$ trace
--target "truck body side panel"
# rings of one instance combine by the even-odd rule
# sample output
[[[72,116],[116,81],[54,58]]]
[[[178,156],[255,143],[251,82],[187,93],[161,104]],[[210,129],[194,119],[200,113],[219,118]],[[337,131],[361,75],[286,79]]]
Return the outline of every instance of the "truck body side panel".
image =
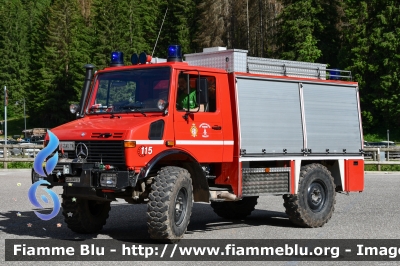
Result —
[[[364,167],[352,166],[354,164],[362,165],[362,132],[357,84],[353,82],[345,82],[335,83],[323,80],[314,81],[301,78],[281,78],[241,73],[231,73],[235,81],[231,87],[231,94],[233,123],[235,142],[234,152],[238,152],[238,158],[241,163],[238,173],[238,195],[242,196],[271,193],[271,191],[278,193],[286,191],[292,194],[297,194],[297,184],[301,166],[310,163],[321,163],[329,168],[337,162],[346,160],[346,169],[335,174],[335,183],[345,191],[363,191],[364,174],[358,170]],[[255,192],[251,193],[244,189],[255,182],[261,183],[264,187],[250,188]],[[288,168],[278,168],[290,166],[289,182],[285,186],[283,175]],[[282,186],[278,187],[274,182],[281,182]],[[268,173],[269,171],[280,172],[275,174]],[[266,173],[260,173],[264,167]]]
[[[241,149],[247,154],[253,154],[272,153],[282,154],[284,149],[289,153],[295,153],[300,154],[303,147],[303,138],[300,107],[298,83],[292,82],[285,82],[246,78],[241,77],[237,79],[237,88],[240,124],[241,144]]]
[[[239,123],[240,148],[242,156],[254,156],[267,154],[271,156],[308,154],[308,156],[317,155],[361,155],[362,141],[361,122],[359,116],[358,89],[354,83],[344,84],[334,84],[327,82],[314,82],[302,80],[274,80],[247,75],[249,76],[237,76],[237,99]]]
[[[327,153],[325,152],[334,153],[348,153],[359,154],[362,147],[362,135],[360,131],[360,127],[359,114],[357,100],[357,87],[353,86],[345,86],[303,83],[305,116],[307,132],[307,149],[311,149],[313,153]]]

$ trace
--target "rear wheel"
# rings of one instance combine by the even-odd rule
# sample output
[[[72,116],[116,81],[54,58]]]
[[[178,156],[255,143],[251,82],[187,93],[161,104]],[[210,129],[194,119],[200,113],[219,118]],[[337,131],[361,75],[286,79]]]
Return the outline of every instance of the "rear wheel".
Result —
[[[69,197],[64,195],[62,196],[63,200],[62,205],[63,209],[62,213],[69,228],[73,231],[79,233],[95,233],[101,230],[106,221],[109,216],[110,206],[110,201],[98,201]]]
[[[148,219],[147,224],[149,233],[151,238],[168,242],[177,242],[182,238],[187,229],[189,223],[192,210],[193,201],[192,188],[192,181],[189,172],[185,169],[173,166],[169,166],[162,168],[154,179],[154,183],[151,185],[152,190],[149,196],[147,215]]]
[[[258,196],[253,196],[255,197],[246,197],[239,201],[214,202],[211,202],[211,206],[216,214],[221,217],[227,219],[243,219],[250,215],[253,210],[254,210],[257,203]]]
[[[298,194],[294,195],[283,195],[284,202],[284,206],[286,209],[286,213],[289,217],[289,220],[295,224],[306,227],[320,227],[327,223],[333,214],[335,201],[335,186],[333,177],[327,168],[319,164],[311,164],[302,167],[300,172]]]

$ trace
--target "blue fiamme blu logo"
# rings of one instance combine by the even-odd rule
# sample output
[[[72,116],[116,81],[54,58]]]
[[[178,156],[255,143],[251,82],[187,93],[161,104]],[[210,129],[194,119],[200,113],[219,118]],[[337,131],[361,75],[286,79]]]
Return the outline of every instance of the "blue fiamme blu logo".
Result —
[[[34,168],[35,172],[41,176],[46,177],[48,173],[51,173],[54,169],[57,164],[58,160],[58,153],[55,153],[53,157],[49,158],[46,163],[45,170],[46,168],[46,173],[45,173],[42,165],[46,158],[50,155],[55,151],[59,144],[59,140],[58,139],[52,132],[48,130],[47,132],[49,136],[49,142],[45,148],[40,151],[34,161]]]
[[[58,160],[58,154],[57,152],[50,158],[46,161],[45,167],[43,167],[43,163],[47,157],[55,151],[59,144],[59,140],[52,132],[48,130],[47,132],[49,136],[49,142],[47,146],[38,153],[34,161],[34,171],[41,176],[45,177],[52,172],[57,164]],[[58,213],[61,207],[60,202],[56,193],[50,189],[44,188],[44,189],[50,196],[53,202],[53,211],[49,214],[43,214],[35,211],[35,213],[40,219],[45,220],[49,220],[55,217]],[[28,197],[31,202],[35,207],[43,209],[43,208],[36,198],[36,191],[40,185],[51,185],[47,180],[41,180],[34,183],[30,188],[28,192]],[[41,195],[41,199],[46,203],[50,202],[45,195]]]

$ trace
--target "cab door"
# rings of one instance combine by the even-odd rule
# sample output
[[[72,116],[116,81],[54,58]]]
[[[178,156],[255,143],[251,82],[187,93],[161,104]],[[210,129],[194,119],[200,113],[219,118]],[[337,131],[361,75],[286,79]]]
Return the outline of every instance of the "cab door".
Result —
[[[174,119],[175,141],[176,147],[185,150],[194,156],[200,162],[221,162],[223,157],[224,145],[224,138],[222,122],[223,118],[219,106],[217,99],[218,95],[218,86],[216,77],[208,74],[191,74],[184,77],[189,79],[190,90],[196,89],[196,98],[197,106],[188,112],[177,105],[175,106],[174,115]],[[178,88],[176,99],[182,99]],[[187,90],[184,92],[187,94]]]

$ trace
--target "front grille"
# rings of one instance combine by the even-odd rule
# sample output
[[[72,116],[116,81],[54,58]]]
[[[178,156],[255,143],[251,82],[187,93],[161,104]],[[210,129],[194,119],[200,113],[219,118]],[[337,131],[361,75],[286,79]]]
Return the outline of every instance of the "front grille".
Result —
[[[122,141],[75,141],[75,146],[77,146],[80,142],[86,145],[88,149],[88,153],[87,162],[93,163],[96,162],[103,162],[103,164],[120,165],[125,165],[124,142]],[[76,151],[68,151],[68,159],[72,159],[76,158]]]

